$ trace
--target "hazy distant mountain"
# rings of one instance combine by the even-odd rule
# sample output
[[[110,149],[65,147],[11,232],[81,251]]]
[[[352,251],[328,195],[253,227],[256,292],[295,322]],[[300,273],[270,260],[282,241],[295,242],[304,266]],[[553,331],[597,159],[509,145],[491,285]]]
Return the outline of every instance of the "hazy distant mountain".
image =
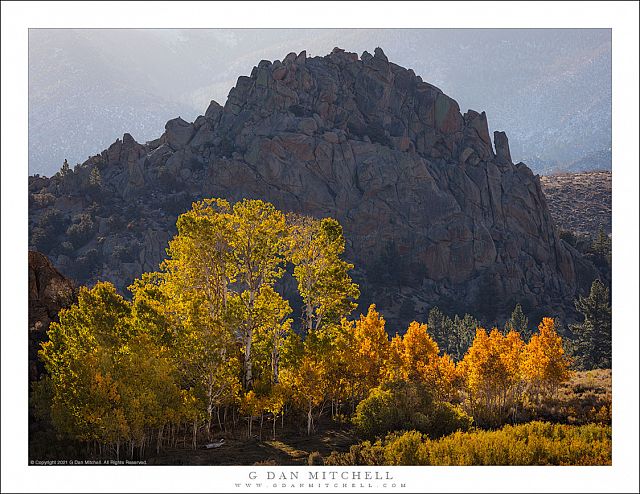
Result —
[[[485,110],[490,117],[490,129],[508,131],[514,160],[528,161],[537,173],[579,162],[587,169],[610,167],[611,127],[611,38],[609,30],[339,30],[335,29],[313,30],[276,29],[264,30],[31,30],[29,42],[29,173],[53,174],[65,158],[73,164],[84,161],[90,153],[103,148],[128,131],[140,142],[160,135],[167,120],[179,116],[191,122],[203,112],[212,98],[222,104],[239,75],[249,73],[257,60],[281,58],[285,52],[306,50],[311,55],[326,55],[336,46],[360,53],[381,46],[394,61],[411,69],[456,98],[462,109]],[[603,164],[591,159],[600,152]]]

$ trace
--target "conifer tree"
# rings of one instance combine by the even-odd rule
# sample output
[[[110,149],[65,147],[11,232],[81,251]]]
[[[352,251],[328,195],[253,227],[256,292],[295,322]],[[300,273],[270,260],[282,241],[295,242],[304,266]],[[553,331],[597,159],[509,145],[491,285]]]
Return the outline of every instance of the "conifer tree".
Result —
[[[531,338],[532,332],[528,327],[529,323],[528,319],[525,315],[519,302],[515,307],[511,315],[510,319],[506,322],[505,327],[505,334],[511,331],[518,332],[524,341],[527,341]]]
[[[69,175],[71,172],[70,166],[67,160],[68,159],[65,159],[61,168],[59,172],[60,176],[64,177],[65,176]]]
[[[611,310],[609,296],[609,291],[600,280],[595,280],[592,284],[589,296],[585,297],[580,296],[575,302],[576,309],[583,315],[584,319],[582,323],[573,325],[570,328],[574,335],[574,355],[579,366],[586,369],[597,368],[611,368],[612,341]]]
[[[102,185],[102,179],[98,168],[97,167],[93,167],[90,173],[89,180],[89,185],[97,189],[99,189]]]
[[[599,260],[606,262],[610,267],[611,263],[611,259],[612,245],[611,238],[605,233],[604,228],[600,226],[598,234],[592,244],[591,249],[593,253],[595,253]]]

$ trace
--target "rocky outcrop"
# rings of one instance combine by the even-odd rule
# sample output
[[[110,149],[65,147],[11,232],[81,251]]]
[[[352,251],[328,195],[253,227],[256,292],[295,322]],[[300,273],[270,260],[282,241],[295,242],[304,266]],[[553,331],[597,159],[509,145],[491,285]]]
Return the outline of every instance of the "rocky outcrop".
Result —
[[[46,333],[51,322],[58,320],[58,313],[61,308],[69,307],[75,300],[76,294],[73,283],[58,272],[46,256],[38,252],[29,251],[28,260],[29,281],[28,308],[29,340],[29,377],[30,381],[37,380],[44,370],[37,358],[37,353],[40,347],[40,343],[46,339]]]
[[[56,245],[50,252],[57,262],[97,250],[101,261],[80,283],[106,277],[122,288],[136,275],[159,264],[168,238],[173,234],[176,216],[196,199],[210,195],[235,200],[245,197],[267,199],[283,210],[337,218],[344,227],[350,260],[357,264],[356,279],[362,285],[362,305],[375,301],[388,319],[402,325],[414,318],[425,319],[427,310],[435,304],[447,310],[470,311],[489,322],[510,311],[516,302],[552,315],[570,312],[574,295],[591,281],[589,267],[559,239],[550,217],[539,180],[524,163],[512,164],[506,134],[496,131],[492,145],[485,113],[470,110],[462,114],[456,102],[410,70],[390,62],[379,47],[372,55],[366,52],[361,57],[337,48],[326,57],[307,57],[305,52],[288,54],[282,61],[261,61],[248,76],[240,77],[223,107],[212,101],[204,115],[189,123],[179,118],[168,122],[165,133],[155,141],[140,145],[127,135],[101,154],[92,158],[72,172],[81,190],[89,169],[97,166],[103,177],[100,195],[77,194],[62,186],[70,177],[55,177],[33,189],[31,196],[49,194],[59,197],[63,188],[78,211],[90,209],[95,218],[106,220],[106,231],[89,237],[85,245],[63,254]],[[109,241],[134,246],[127,263],[107,249]],[[31,223],[34,228],[46,211],[32,197]],[[59,230],[57,239],[64,240],[67,234]],[[61,212],[73,222],[71,212]]]

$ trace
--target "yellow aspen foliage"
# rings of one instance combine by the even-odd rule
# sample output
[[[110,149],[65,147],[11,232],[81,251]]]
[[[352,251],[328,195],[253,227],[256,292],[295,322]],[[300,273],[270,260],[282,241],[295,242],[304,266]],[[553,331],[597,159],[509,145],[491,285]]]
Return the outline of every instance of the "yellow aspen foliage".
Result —
[[[457,374],[455,363],[448,355],[439,356],[439,349],[437,344],[427,332],[427,325],[413,321],[403,336],[397,335],[391,340],[385,369],[386,379],[392,380],[418,381],[427,387],[436,399],[441,400],[451,399],[455,393]]]
[[[165,289],[170,300],[178,302],[184,298],[191,299],[194,293],[203,299],[213,318],[219,317],[227,301],[228,285],[236,279],[238,267],[231,262],[231,206],[227,201],[220,199],[206,199],[193,204],[192,209],[179,216],[177,223],[178,234],[169,242],[168,258],[163,261],[161,268],[168,283]]]
[[[417,371],[423,383],[430,387],[434,397],[438,400],[449,401],[455,398],[458,381],[458,374],[456,366],[453,360],[448,354],[432,358],[428,363],[417,362]]]
[[[287,218],[289,232],[286,242],[287,259],[294,265],[293,276],[297,280],[298,290],[304,304],[303,315],[304,325],[307,331],[320,329],[323,324],[339,324],[342,317],[351,313],[356,306],[354,302],[359,296],[359,289],[352,281],[348,272],[354,267],[340,258],[346,248],[342,228],[336,220],[330,218],[318,219],[291,214]]]
[[[332,401],[334,409],[342,403],[353,401],[362,394],[361,383],[363,376],[360,367],[361,360],[354,349],[356,345],[354,335],[355,322],[343,318],[339,326],[331,326],[329,331],[323,331],[323,341],[321,345],[309,345],[309,351],[319,352],[322,356],[323,366],[326,376],[328,398]],[[312,346],[316,349],[311,350]]]
[[[476,420],[487,425],[499,424],[506,419],[510,412],[515,412],[514,406],[519,399],[522,386],[520,371],[520,365],[523,343],[518,333],[512,331],[504,337],[495,327],[489,335],[484,328],[478,328],[474,341],[459,365],[459,370],[463,379],[465,391],[467,395],[467,406]]]
[[[296,407],[306,412],[307,420],[307,432],[309,435],[315,430],[314,421],[314,417],[318,411],[321,412],[327,398],[329,385],[325,360],[318,355],[310,352],[306,352],[301,359],[295,369],[291,368],[283,369],[281,376],[280,382],[290,395]]]
[[[247,421],[248,436],[258,417],[261,437],[265,420],[276,434],[276,418],[284,425],[286,412],[304,413],[309,435],[326,409],[340,421],[354,412],[363,430],[386,432],[409,426],[434,436],[470,425],[471,419],[449,403],[462,401],[479,425],[498,426],[517,412],[525,393],[537,398],[554,393],[570,375],[569,363],[552,318],[545,318],[527,345],[518,332],[477,329],[472,345],[468,348],[476,322],[471,316],[451,321],[433,310],[429,321],[439,342],[457,359],[467,352],[457,365],[449,354],[440,355],[440,348],[424,323],[412,322],[404,334],[388,339],[385,320],[373,304],[356,320],[348,320],[360,292],[348,273],[354,266],[341,259],[346,247],[342,229],[337,220],[286,216],[271,204],[256,200],[244,200],[233,205],[222,199],[204,199],[178,218],[176,235],[169,243],[167,257],[157,273],[145,273],[131,285],[132,301],[125,300],[109,282],[78,290],[78,303],[59,312],[59,321],[51,324],[40,354],[48,375],[35,388],[47,401],[49,417],[59,434],[81,441],[101,443],[117,453],[126,442],[129,456],[142,455],[154,436],[157,452],[181,431],[184,443],[190,429],[193,448],[204,431],[209,437],[214,427],[226,431],[228,411],[235,426],[238,411]],[[301,302],[301,321],[290,317],[293,311],[278,282],[289,268]],[[511,328],[527,326],[521,310],[513,312]],[[592,414],[606,419],[607,409],[593,410]]]
[[[49,341],[42,344],[40,355],[45,364],[51,389],[51,418],[58,431],[79,441],[97,441],[103,444],[114,445],[117,452],[126,441],[130,449],[142,447],[145,435],[180,421],[184,412],[184,403],[179,385],[177,368],[167,348],[158,342],[146,324],[141,324],[131,309],[132,305],[117,293],[115,287],[109,283],[97,283],[93,289],[80,288],[78,303],[60,312],[60,322],[50,324]]]
[[[403,337],[403,345],[402,362],[405,373],[408,377],[416,375],[419,364],[426,364],[439,355],[439,349],[437,344],[427,332],[427,326],[414,321],[410,325]]]
[[[561,383],[569,379],[571,373],[569,369],[571,359],[564,354],[562,339],[555,330],[555,321],[551,318],[544,318],[538,328],[538,332],[532,336],[530,341],[526,346],[522,363],[523,375],[527,382],[529,393],[539,401],[542,394],[549,394],[553,396]]]
[[[438,356],[439,350],[437,345],[433,339],[428,335],[426,325],[418,323],[413,321],[403,336],[398,334],[391,340],[389,356],[386,367],[386,378],[389,380],[403,380],[407,381],[411,380],[420,379],[420,373],[419,368],[421,369]]]
[[[276,426],[280,415],[284,413],[285,407],[290,400],[289,391],[286,387],[279,383],[272,387],[269,395],[265,397],[265,410],[272,414],[272,439],[276,440]]]
[[[240,413],[247,418],[247,437],[251,439],[252,433],[252,429],[253,419],[261,413],[263,409],[263,399],[252,390],[251,390],[242,397],[240,404]]]
[[[380,383],[383,376],[384,366],[389,350],[389,340],[385,328],[385,319],[376,311],[376,307],[373,303],[369,308],[367,315],[361,315],[353,327],[353,345],[350,351],[350,357],[347,362],[351,364],[352,374],[358,384],[357,396],[361,398],[365,396],[371,388],[377,387]]]
[[[404,370],[402,357],[404,352],[404,345],[402,336],[397,333],[391,340],[389,347],[389,352],[384,371],[386,381],[396,381],[406,379],[404,375]]]

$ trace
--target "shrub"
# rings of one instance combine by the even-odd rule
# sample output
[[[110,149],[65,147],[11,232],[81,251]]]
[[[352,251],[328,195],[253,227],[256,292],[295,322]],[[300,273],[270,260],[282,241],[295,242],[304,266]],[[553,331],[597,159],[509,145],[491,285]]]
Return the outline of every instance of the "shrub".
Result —
[[[40,227],[44,229],[49,229],[56,233],[63,231],[66,225],[65,217],[60,210],[54,209],[49,209],[43,213],[38,222]]]
[[[330,456],[325,459],[325,465],[339,466],[370,465],[387,465],[384,455],[384,448],[379,440],[373,444],[368,441],[351,446],[349,451],[345,453],[332,452]]]
[[[77,258],[73,265],[73,273],[77,279],[85,279],[90,278],[101,264],[100,255],[96,249],[90,249],[84,255]]]
[[[276,460],[272,458],[270,458],[268,459],[256,462],[252,465],[259,466],[277,466],[278,464]]]
[[[30,197],[34,206],[39,208],[48,207],[54,204],[56,199],[54,195],[50,193],[44,192],[39,193],[34,193],[30,195]]]
[[[72,243],[68,241],[64,241],[61,245],[61,249],[63,253],[68,254],[72,253],[74,250]]]
[[[373,388],[370,392],[368,397],[359,403],[356,409],[356,412],[352,420],[359,433],[369,437],[377,436],[402,427],[403,416],[401,417],[399,408],[395,406],[393,394],[389,390],[385,390],[380,388]]]
[[[107,227],[111,230],[118,230],[124,227],[125,223],[124,220],[121,215],[117,214],[113,213],[115,214],[110,215],[107,220]]]
[[[74,223],[68,228],[66,232],[75,248],[79,248],[86,244],[93,235],[95,230],[95,224],[90,215],[86,213],[78,214],[74,219]]]
[[[432,437],[442,437],[456,431],[466,431],[470,429],[473,423],[473,418],[469,415],[459,406],[444,402],[438,402],[434,407],[429,426],[429,435]]]
[[[600,369],[591,371],[576,371],[568,381],[560,386],[555,397],[545,396],[540,403],[529,401],[525,402],[518,415],[518,421],[540,420],[544,421],[566,423],[577,425],[581,425],[593,422],[605,424],[611,424],[611,370]]]
[[[140,244],[136,242],[131,242],[124,245],[118,245],[113,248],[112,256],[116,259],[126,263],[132,262],[136,261],[137,251],[140,247]]]
[[[320,466],[324,465],[324,460],[322,456],[319,452],[316,451],[311,453],[310,454],[308,458],[308,465],[311,466]]]
[[[560,229],[559,232],[560,239],[561,239],[570,245],[574,247],[576,247],[577,243],[577,239],[576,235],[573,231]]]
[[[54,233],[49,229],[45,229],[38,227],[32,229],[31,235],[30,244],[34,246],[38,251],[45,253],[49,253],[53,249],[56,244],[56,237]]]
[[[538,422],[529,423],[513,426],[508,425],[497,431],[486,431],[458,432],[436,440],[428,439],[416,431],[388,435],[386,439],[372,444],[368,441],[352,446],[348,453],[332,453],[324,463],[328,465],[437,465],[441,466],[460,465],[611,465],[611,427],[597,424],[576,426]]]
[[[392,431],[407,430],[416,430],[435,438],[459,430],[467,430],[471,425],[473,419],[459,408],[446,403],[434,401],[431,394],[423,385],[413,382],[391,381],[371,390],[368,397],[359,403],[354,416],[352,420],[359,433],[367,437],[382,436]]]
[[[411,431],[400,434],[391,434],[384,440],[387,444],[384,448],[384,452],[385,464],[394,465],[416,465],[425,464],[425,453],[424,442],[427,438],[417,431]]]

